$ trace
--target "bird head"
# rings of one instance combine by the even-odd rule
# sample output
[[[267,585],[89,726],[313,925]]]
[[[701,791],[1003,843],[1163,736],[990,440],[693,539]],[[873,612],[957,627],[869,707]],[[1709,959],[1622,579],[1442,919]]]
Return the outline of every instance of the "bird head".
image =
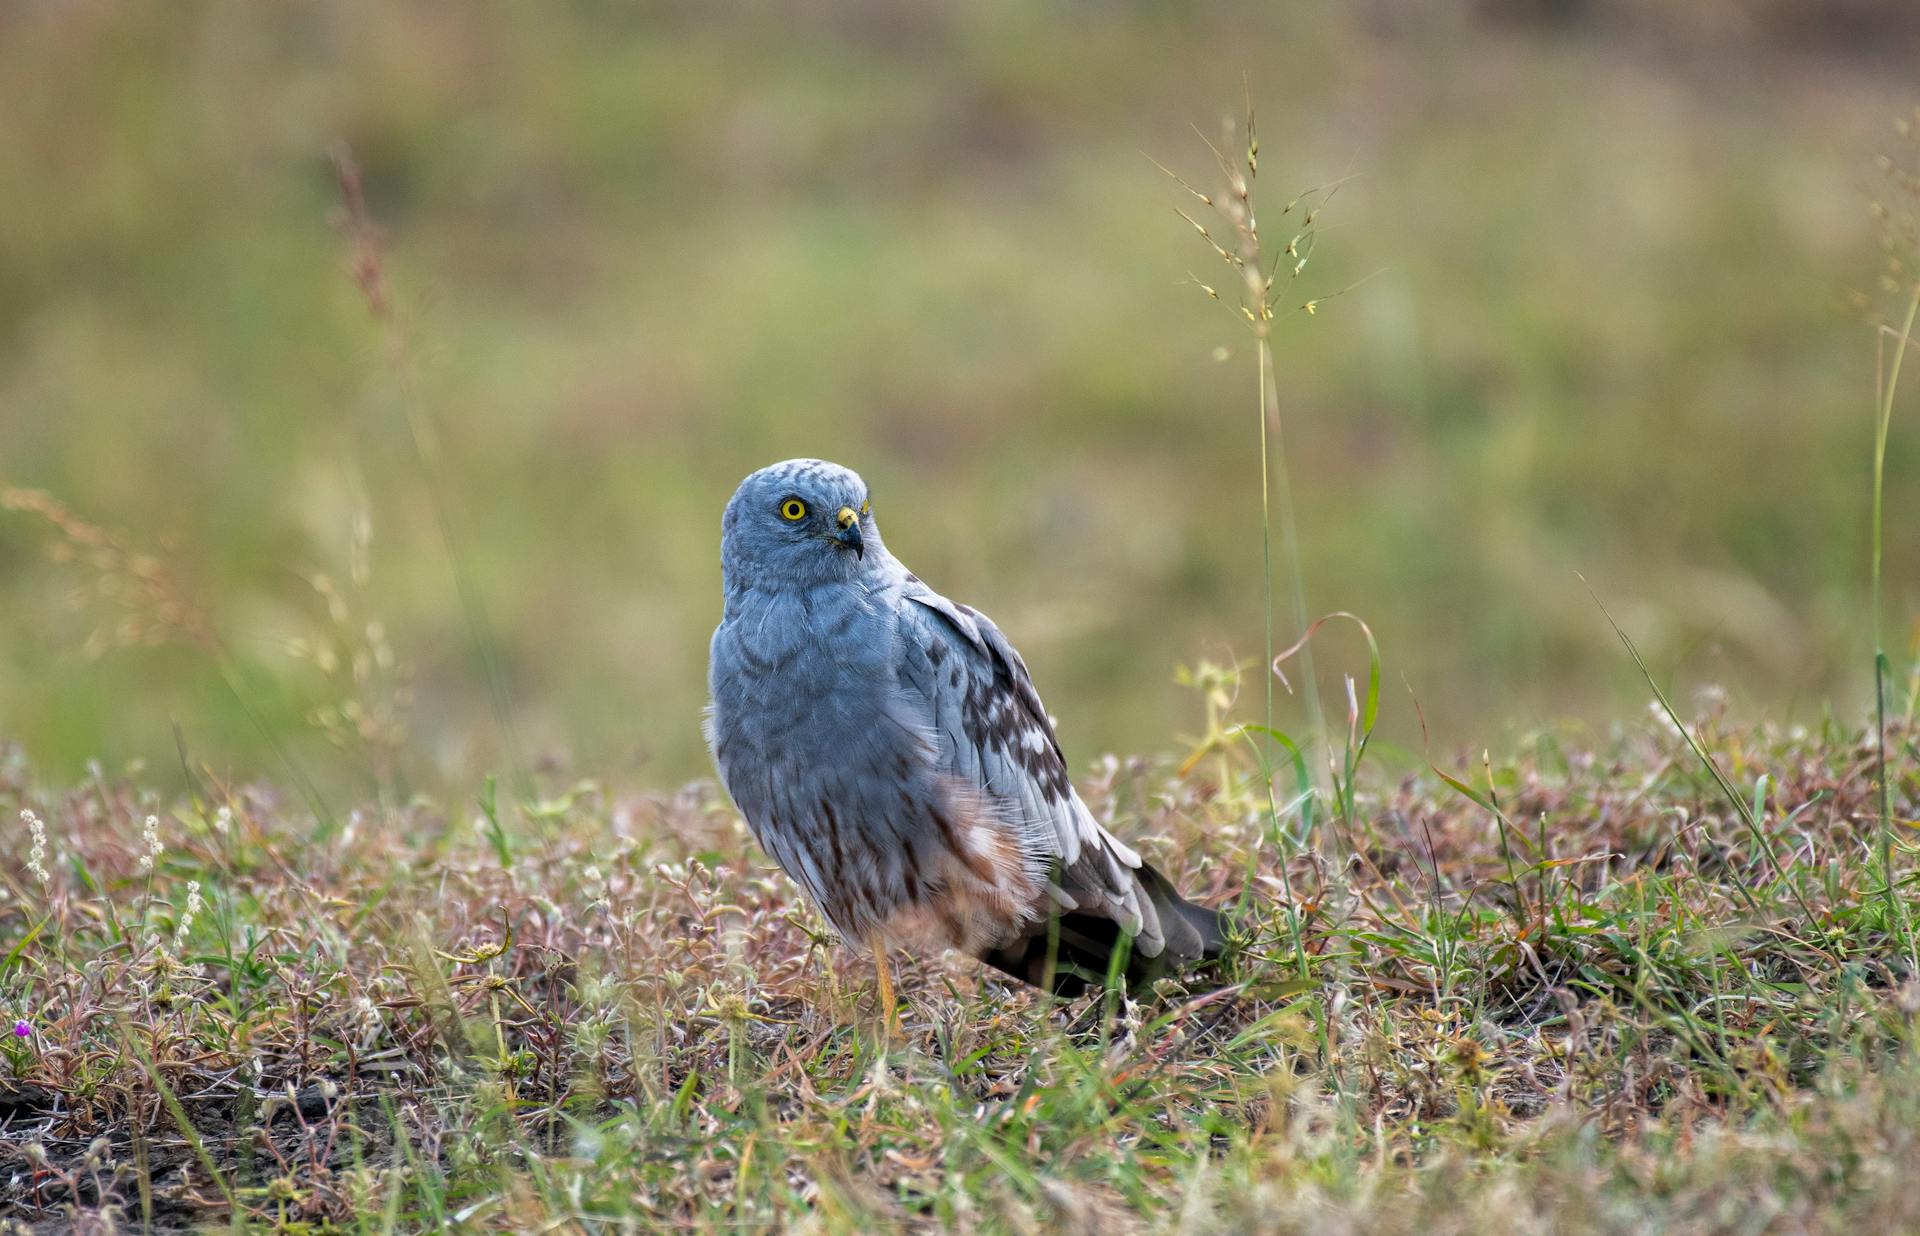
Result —
[[[743,480],[728,503],[722,520],[722,565],[729,586],[809,586],[856,579],[872,560],[884,558],[865,481],[849,469],[822,460],[794,459],[764,467]]]

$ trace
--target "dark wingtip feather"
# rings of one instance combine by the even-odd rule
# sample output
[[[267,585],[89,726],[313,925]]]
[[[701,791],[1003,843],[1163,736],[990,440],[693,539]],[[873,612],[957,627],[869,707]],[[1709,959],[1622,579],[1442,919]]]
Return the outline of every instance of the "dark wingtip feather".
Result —
[[[1131,939],[1110,918],[1069,912],[1035,924],[1031,934],[982,955],[982,961],[1020,980],[1066,997],[1104,984],[1113,969],[1115,953],[1124,946],[1127,950],[1121,975],[1128,987],[1138,987],[1193,964],[1217,960],[1225,950],[1224,920],[1218,912],[1185,900],[1165,877],[1150,865],[1141,865],[1137,879],[1158,913],[1166,948],[1156,957],[1146,957],[1131,949]]]
[[[1183,962],[1218,959],[1225,949],[1224,923],[1220,913],[1184,899],[1170,881],[1149,864],[1143,864],[1138,874],[1139,879],[1158,912],[1167,944],[1167,952]]]

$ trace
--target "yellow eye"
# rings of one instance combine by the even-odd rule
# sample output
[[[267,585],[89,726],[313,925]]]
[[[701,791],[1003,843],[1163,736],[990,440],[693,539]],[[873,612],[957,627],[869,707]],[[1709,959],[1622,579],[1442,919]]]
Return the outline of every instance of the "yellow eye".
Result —
[[[785,520],[792,522],[796,522],[804,518],[807,513],[806,505],[796,498],[789,498],[783,502],[780,508],[780,513]]]
[[[863,502],[860,512],[863,517],[867,516],[870,512],[870,500],[863,501]]]

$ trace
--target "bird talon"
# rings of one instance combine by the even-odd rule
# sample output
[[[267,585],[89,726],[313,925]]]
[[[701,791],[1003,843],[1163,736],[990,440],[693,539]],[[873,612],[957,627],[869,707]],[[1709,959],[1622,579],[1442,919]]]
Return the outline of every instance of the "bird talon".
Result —
[[[876,999],[878,1003],[881,1023],[885,1038],[892,1043],[902,1039],[896,996],[884,943],[876,936],[869,943],[874,958],[876,973]]]

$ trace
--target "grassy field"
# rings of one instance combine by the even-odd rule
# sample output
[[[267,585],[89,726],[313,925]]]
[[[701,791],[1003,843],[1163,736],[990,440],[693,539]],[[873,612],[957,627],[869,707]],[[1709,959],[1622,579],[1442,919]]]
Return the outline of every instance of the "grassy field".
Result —
[[[1915,441],[1897,381],[1920,317],[1920,113],[1906,110],[1920,21],[1849,0],[1819,0],[1817,31],[1775,4],[1435,3],[1409,23],[1372,6],[1117,7],[1105,20],[996,2],[944,10],[838,0],[792,31],[692,6],[429,9],[25,5],[0,44],[0,749],[0,1230],[697,1231],[1795,1232],[1920,1230],[1920,898]],[[867,474],[890,545],[939,587],[991,611],[1029,658],[1095,814],[1237,927],[1225,962],[1148,990],[1053,1001],[949,956],[900,958],[900,1031],[887,1032],[871,969],[841,948],[706,780],[698,727],[720,503],[748,469],[796,453],[834,456]],[[1277,649],[1329,608],[1343,620],[1308,649]]]
[[[543,785],[540,801],[513,807],[492,791],[349,819],[323,834],[285,790],[197,777],[185,800],[108,776],[45,789],[15,752],[0,768],[6,823],[4,1003],[4,1209],[17,1223],[96,1230],[233,1222],[257,1231],[741,1229],[775,1224],[869,1233],[898,1225],[989,1231],[1894,1231],[1920,1224],[1920,1062],[1916,1061],[1910,825],[1895,840],[1895,895],[1882,883],[1868,736],[1834,724],[1807,733],[1738,726],[1712,703],[1689,729],[1739,797],[1730,799],[1669,720],[1627,727],[1598,752],[1537,734],[1514,759],[1452,769],[1472,797],[1431,775],[1360,785],[1350,813],[1273,812],[1237,742],[1177,770],[1172,759],[1105,762],[1081,782],[1093,806],[1192,891],[1238,908],[1242,948],[1226,968],[1136,1003],[1108,995],[1054,1003],[954,959],[904,958],[900,1037],[879,1030],[871,970],[840,950],[709,792],[618,796],[593,783]],[[1898,817],[1920,814],[1911,728],[1899,727]]]

